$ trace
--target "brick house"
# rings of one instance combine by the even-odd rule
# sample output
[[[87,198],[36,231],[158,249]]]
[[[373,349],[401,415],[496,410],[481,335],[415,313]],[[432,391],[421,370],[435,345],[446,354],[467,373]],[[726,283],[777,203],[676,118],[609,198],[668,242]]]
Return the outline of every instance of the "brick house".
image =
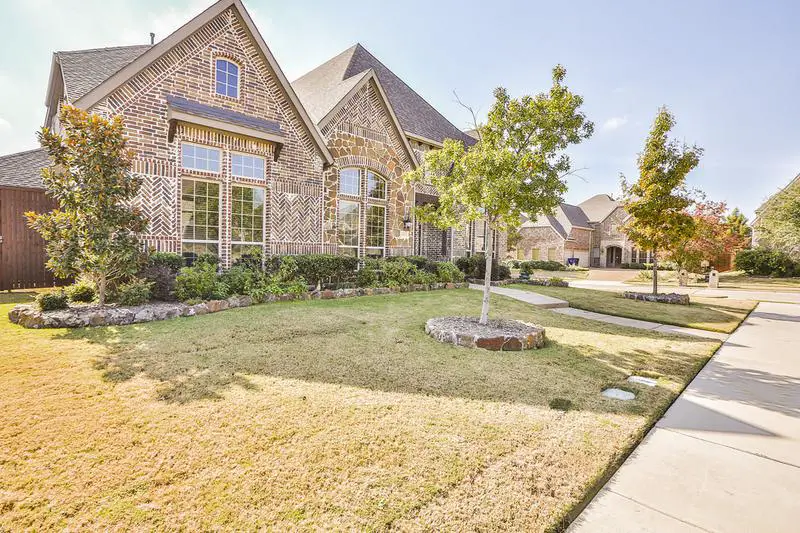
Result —
[[[58,107],[65,102],[104,115],[122,115],[129,143],[136,155],[132,171],[144,180],[139,202],[150,222],[143,242],[154,249],[181,253],[188,257],[204,252],[216,253],[227,267],[248,248],[261,247],[267,254],[342,253],[363,257],[421,254],[437,259],[448,259],[482,250],[484,224],[444,231],[416,223],[411,212],[414,205],[436,201],[437,193],[430,185],[409,186],[400,177],[420,163],[423,152],[440,147],[447,137],[471,144],[475,141],[463,133],[360,45],[356,45],[290,84],[240,0],[220,0],[163,40],[155,44],[54,53],[46,101],[46,125],[58,130]],[[42,189],[38,173],[46,157],[40,149],[22,167],[4,168],[7,157],[0,158],[0,184]],[[505,254],[505,235],[498,235],[497,252]]]
[[[566,263],[571,258],[577,259],[580,266],[603,267],[618,267],[624,263],[646,263],[652,261],[652,253],[637,250],[621,228],[628,216],[621,204],[606,194],[599,194],[577,205],[561,203],[552,215],[544,215],[535,220],[525,220],[521,227],[517,254],[519,259],[550,260]]]

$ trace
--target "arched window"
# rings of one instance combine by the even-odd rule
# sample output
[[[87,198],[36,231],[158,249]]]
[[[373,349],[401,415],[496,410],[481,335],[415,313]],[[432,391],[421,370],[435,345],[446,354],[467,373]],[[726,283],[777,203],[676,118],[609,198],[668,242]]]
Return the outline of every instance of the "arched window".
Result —
[[[387,183],[385,178],[369,170],[362,168],[344,168],[339,171],[338,194],[338,240],[340,252],[356,256],[381,257],[385,256],[386,213]]]
[[[238,64],[226,59],[218,58],[215,62],[215,90],[216,94],[233,98],[239,98],[239,90],[240,70]]]

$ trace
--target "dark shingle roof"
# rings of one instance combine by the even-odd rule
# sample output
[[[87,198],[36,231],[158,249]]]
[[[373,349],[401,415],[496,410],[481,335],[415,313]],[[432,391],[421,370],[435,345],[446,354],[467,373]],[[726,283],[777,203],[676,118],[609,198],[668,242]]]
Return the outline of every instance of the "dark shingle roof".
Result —
[[[559,211],[561,212],[556,215],[562,214],[564,220],[561,222],[566,222],[570,227],[575,226],[589,228],[589,221],[587,216],[583,210],[579,207],[571,204],[561,203]]]
[[[36,149],[4,156],[0,156],[0,186],[32,188],[42,189],[44,188],[41,177],[41,170],[51,164],[50,160],[48,155],[44,149]]]
[[[278,134],[282,134],[280,126],[277,122],[255,117],[226,109],[211,106],[191,101],[184,98],[172,95],[167,95],[167,102],[170,108],[196,116],[204,117],[269,133]]]
[[[385,92],[402,128],[407,134],[432,140],[441,143],[446,138],[460,140],[469,145],[475,144],[475,140],[455,126],[361,45],[357,44],[350,48],[295,81],[292,85],[304,105],[318,120],[322,119],[355,84],[366,71],[373,70]]]
[[[70,102],[74,102],[137,58],[149,49],[151,45],[128,46],[70,51],[60,51],[55,53],[56,59],[60,65],[65,85],[66,99]]]

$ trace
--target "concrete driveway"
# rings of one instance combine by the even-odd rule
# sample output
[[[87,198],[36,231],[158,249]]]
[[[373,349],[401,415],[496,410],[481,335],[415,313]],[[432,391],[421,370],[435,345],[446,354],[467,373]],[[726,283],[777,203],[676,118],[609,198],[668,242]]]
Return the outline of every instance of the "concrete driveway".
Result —
[[[568,530],[572,533],[687,532],[749,533],[754,532],[788,533],[800,531],[800,305],[761,302],[676,401],[634,452]]]

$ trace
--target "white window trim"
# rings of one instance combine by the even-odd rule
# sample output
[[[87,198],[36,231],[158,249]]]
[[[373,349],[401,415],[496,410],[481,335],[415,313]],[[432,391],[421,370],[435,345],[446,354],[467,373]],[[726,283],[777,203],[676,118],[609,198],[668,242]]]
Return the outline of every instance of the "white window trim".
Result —
[[[362,223],[361,217],[362,213],[362,207],[361,202],[347,199],[337,200],[337,244],[339,248],[356,249],[357,253],[357,256],[360,256],[361,243]],[[341,236],[339,232],[339,225],[341,221],[341,202],[351,203],[356,205],[358,209],[357,217],[359,225],[357,233],[357,243],[356,246],[340,244]]]
[[[365,168],[364,171],[364,197],[367,202],[386,202],[388,197],[388,179],[384,177],[376,172]],[[372,173],[377,179],[377,180],[383,184],[384,196],[383,198],[378,198],[369,196],[369,182],[367,172]]]
[[[265,227],[266,213],[266,199],[267,199],[265,187],[239,183],[233,183],[231,186],[231,202],[230,206],[231,220],[229,225],[230,237],[231,235],[230,243],[231,247],[234,245],[261,246],[263,251],[264,245],[265,247],[264,239],[266,235]],[[264,211],[261,218],[262,228],[262,241],[239,241],[233,240],[233,218],[234,214],[233,207],[233,187],[238,187],[254,189],[261,189],[264,193]]]
[[[337,194],[343,196],[350,198],[363,199],[364,194],[362,191],[364,183],[363,184],[362,167],[345,167],[340,169],[337,177]],[[358,188],[359,192],[355,194],[347,192],[342,192],[341,187],[341,173],[346,170],[356,170],[358,174]]]
[[[234,100],[241,100],[241,94],[243,70],[241,62],[233,59],[225,55],[214,55],[212,58],[212,94],[218,97]],[[235,97],[218,93],[216,89],[217,81],[216,74],[217,76],[217,66],[216,64],[218,60],[223,60],[228,62],[237,66],[239,73],[237,77],[237,96]]]
[[[211,244],[216,243],[218,250],[218,257],[222,256],[222,203],[223,184],[219,181],[204,179],[200,179],[192,176],[186,177],[181,176],[181,184],[180,197],[182,203],[183,189],[183,180],[191,180],[197,182],[201,182],[217,184],[219,193],[218,200],[218,237],[217,241],[206,240],[186,239],[183,238],[183,229],[181,226],[181,254],[183,254],[183,243],[202,244]],[[181,217],[182,215],[182,204],[181,206]]]
[[[201,144],[183,141],[180,146],[180,157],[181,169],[192,172],[203,172],[217,175],[221,175],[223,166],[223,150],[220,148]],[[203,148],[209,150],[216,150],[219,154],[219,169],[216,171],[189,167],[185,167],[183,163],[184,159],[183,155],[184,147],[188,145]]]
[[[365,257],[367,254],[367,250],[371,250],[382,249],[382,257],[386,257],[386,244],[387,216],[388,210],[386,205],[371,203],[366,203],[364,235],[365,236],[364,251]],[[366,240],[368,240],[366,218],[368,210],[373,206],[383,209],[383,246],[379,247],[375,246],[368,246]]]
[[[231,151],[229,159],[230,167],[230,172],[231,176],[236,178],[251,179],[265,181],[267,173],[267,161],[266,157],[261,156],[244,152],[235,151]],[[254,177],[239,175],[233,173],[233,156],[236,155],[255,158],[261,159],[264,162],[263,167],[264,173],[262,177]]]

